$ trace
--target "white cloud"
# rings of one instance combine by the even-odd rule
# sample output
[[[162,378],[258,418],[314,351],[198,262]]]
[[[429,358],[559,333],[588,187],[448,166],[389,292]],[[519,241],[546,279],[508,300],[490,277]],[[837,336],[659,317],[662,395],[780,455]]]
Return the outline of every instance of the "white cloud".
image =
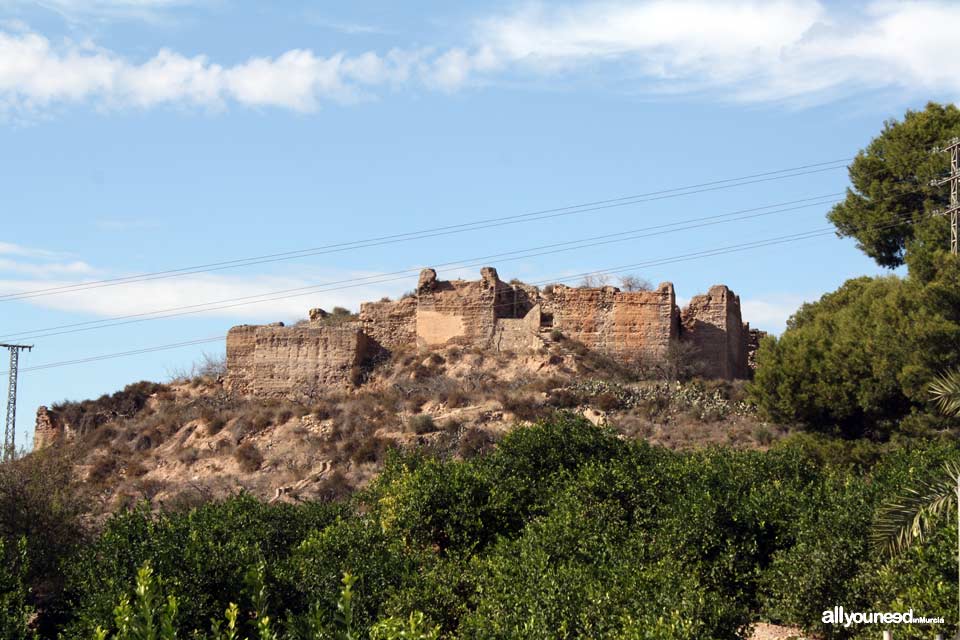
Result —
[[[0,19],[0,28],[13,32],[26,32],[30,30],[29,26],[25,21],[15,18],[6,18],[4,19]]]
[[[35,277],[47,277],[61,275],[85,275],[93,273],[94,269],[87,263],[79,261],[36,264],[0,258],[0,273],[15,273]]]
[[[156,313],[163,316],[180,311],[190,311],[185,317],[197,315],[265,320],[287,320],[305,317],[309,308],[341,306],[356,310],[362,302],[400,293],[415,276],[415,272],[407,277],[385,276],[372,272],[323,270],[306,272],[300,267],[297,276],[282,276],[205,273],[186,274],[177,277],[138,281],[108,286],[94,286],[100,279],[123,278],[126,274],[106,271],[79,260],[65,259],[67,254],[0,242],[0,295],[25,294],[67,287],[76,288],[51,295],[41,295],[0,301],[0,306],[18,303],[53,310],[86,314],[101,318]]]
[[[168,314],[165,310],[177,308],[183,311],[198,311],[184,316],[188,318],[197,315],[268,321],[306,318],[308,308],[342,306],[358,311],[360,302],[378,299],[386,295],[396,295],[408,282],[385,282],[327,291],[275,294],[271,293],[350,279],[370,277],[369,273],[330,273],[308,280],[293,277],[196,274],[176,278],[145,281],[22,299],[18,302],[52,310],[87,314],[101,318],[159,312],[162,317]],[[46,278],[25,280],[0,280],[0,290],[4,293],[21,293],[78,284],[83,280]],[[236,304],[251,296],[276,299],[254,304]],[[183,309],[195,305],[203,306]]]
[[[799,308],[802,304],[816,298],[808,298],[796,295],[782,295],[761,299],[741,299],[741,312],[743,320],[750,323],[751,327],[758,328],[771,333],[780,334],[786,327],[786,322]]]
[[[936,91],[960,98],[960,59],[948,55],[953,39],[952,27],[960,18],[960,4],[932,1],[907,3],[874,2],[844,15],[813,0],[782,0],[763,2],[752,0],[657,0],[645,2],[617,2],[582,4],[558,8],[534,5],[512,14],[480,21],[475,38],[483,44],[483,58],[496,60],[495,67],[519,67],[538,73],[570,72],[586,66],[616,63],[631,83],[666,91],[717,90],[733,99],[752,101],[823,99],[860,90],[900,88],[918,92]]]
[[[321,15],[311,12],[307,12],[304,17],[310,24],[323,28],[335,31],[348,35],[382,35],[390,32],[386,29],[376,25],[353,22],[347,22],[327,19]]]
[[[93,223],[99,230],[109,232],[118,232],[139,231],[147,229],[156,229],[161,227],[162,225],[159,219],[155,217],[148,218],[144,217],[126,216],[104,216],[93,219]]]
[[[0,255],[9,255],[32,258],[52,259],[65,256],[66,254],[58,252],[24,246],[12,243],[0,241]]]
[[[145,108],[168,104],[221,108],[231,101],[248,106],[274,106],[300,111],[314,111],[323,101],[352,102],[362,96],[365,87],[407,80],[419,54],[395,51],[382,56],[372,52],[353,57],[340,53],[325,57],[303,49],[290,50],[277,57],[255,57],[229,67],[212,62],[202,55],[188,57],[165,48],[144,63],[136,64],[114,53],[89,44],[68,42],[56,47],[49,39],[35,33],[0,33],[0,106],[28,111],[62,103],[93,102],[108,109],[129,106]]]
[[[725,76],[737,76],[753,66],[747,55],[776,56],[784,45],[796,42],[822,17],[823,11],[818,3],[807,0],[783,0],[774,2],[682,1],[594,4],[551,10],[541,7],[529,8],[510,16],[485,20],[481,24],[479,35],[493,50],[508,58],[551,67],[571,64],[591,59],[611,59],[623,56],[641,54],[641,62],[648,72],[661,76],[681,75],[707,67]]]
[[[229,64],[164,48],[145,61],[135,61],[87,42],[53,42],[39,34],[19,29],[0,31],[0,109],[31,112],[65,104],[86,103],[102,108],[152,108],[163,104],[221,110],[233,104],[311,112],[326,102],[348,103],[377,97],[379,89],[403,87],[447,91],[483,84],[511,75],[552,78],[561,73],[566,83],[580,75],[606,78],[617,90],[656,92],[709,92],[713,97],[752,102],[785,101],[811,103],[866,90],[894,90],[912,95],[960,98],[960,58],[950,55],[954,24],[960,23],[960,3],[929,0],[906,3],[877,1],[856,7],[823,4],[815,0],[651,0],[563,4],[531,4],[511,13],[477,19],[470,39],[448,48],[415,48],[353,54],[296,49]],[[178,3],[172,0],[100,0],[96,6],[156,9]],[[50,1],[65,7],[83,4],[72,0]]]

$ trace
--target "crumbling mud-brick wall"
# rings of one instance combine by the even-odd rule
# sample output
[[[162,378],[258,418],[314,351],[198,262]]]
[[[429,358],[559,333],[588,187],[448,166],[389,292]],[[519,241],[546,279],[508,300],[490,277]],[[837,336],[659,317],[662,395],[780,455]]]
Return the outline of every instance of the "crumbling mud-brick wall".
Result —
[[[682,339],[695,346],[695,354],[702,366],[702,376],[728,379],[749,377],[747,350],[749,331],[742,321],[739,297],[725,285],[715,285],[706,294],[694,296],[687,307],[681,312]]]
[[[370,340],[372,353],[387,353],[416,344],[417,297],[409,296],[396,301],[387,300],[363,303],[360,308],[359,319],[364,333]]]
[[[496,319],[494,334],[491,346],[495,351],[528,352],[539,348],[544,345],[544,341],[540,334],[542,326],[542,319],[541,308],[539,304],[529,310],[523,318],[508,318]]]
[[[437,280],[434,269],[425,269],[421,274],[417,290],[416,334],[418,346],[429,347],[458,342],[486,348],[492,346],[498,318],[513,319],[524,318],[532,306],[526,299],[526,292],[501,281],[496,270],[490,267],[483,267],[480,281],[469,281],[461,280],[447,281]]]
[[[279,325],[233,327],[227,334],[227,388],[236,393],[270,396],[280,396],[326,386],[344,386],[353,382],[368,352],[368,340],[358,323],[347,323],[337,326],[320,326],[309,324],[287,327]]]
[[[674,288],[671,283],[663,283],[654,291],[623,292],[615,287],[575,288],[559,285],[555,286],[544,308],[552,315],[552,327],[560,331],[566,337],[580,342],[590,349],[603,353],[626,364],[650,363],[666,356],[671,344],[679,338],[679,317],[676,305]]]
[[[242,394],[277,395],[303,391],[315,386],[342,385],[353,381],[359,368],[398,349],[433,348],[453,343],[484,349],[519,352],[540,349],[544,344],[543,336],[554,329],[589,348],[628,365],[650,365],[671,355],[671,349],[686,341],[705,366],[704,375],[721,378],[747,378],[759,335],[741,321],[739,298],[725,286],[714,286],[706,295],[696,296],[682,312],[677,306],[673,284],[665,282],[653,291],[623,292],[615,287],[575,288],[559,285],[544,291],[522,283],[500,281],[496,269],[484,267],[478,280],[439,280],[434,269],[423,269],[414,296],[362,304],[358,322],[330,325],[328,314],[318,309],[311,312],[311,322],[290,327],[278,325],[233,327],[227,337],[227,386]]]
[[[256,347],[256,331],[263,327],[256,325],[241,325],[232,327],[227,333],[226,342],[226,364],[227,372],[225,380],[225,386],[232,391],[242,394],[252,394],[255,386],[254,373],[254,354]]]
[[[37,410],[33,443],[33,450],[36,451],[42,449],[51,445],[58,441],[70,439],[74,436],[74,430],[69,426],[65,424],[56,411],[51,410],[44,406],[40,406]]]

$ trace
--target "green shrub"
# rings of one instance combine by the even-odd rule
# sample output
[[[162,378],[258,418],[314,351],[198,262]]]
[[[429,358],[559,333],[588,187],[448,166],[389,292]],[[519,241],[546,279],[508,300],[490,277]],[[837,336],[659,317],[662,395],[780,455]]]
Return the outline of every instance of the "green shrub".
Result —
[[[931,615],[947,614],[956,602],[955,519],[946,519],[926,543],[893,560],[873,553],[867,540],[880,504],[937,472],[945,461],[960,459],[960,444],[945,439],[856,446],[808,434],[779,441],[767,452],[715,448],[685,453],[624,440],[571,414],[559,414],[508,433],[493,450],[466,461],[443,460],[422,451],[388,451],[382,473],[346,503],[266,504],[246,495],[178,513],[151,513],[144,505],[112,517],[96,538],[59,563],[66,582],[54,608],[65,620],[40,622],[66,640],[88,639],[99,626],[112,635],[122,630],[114,612],[126,595],[125,615],[172,626],[184,638],[207,633],[213,618],[225,634],[233,623],[238,636],[296,640],[321,637],[403,637],[589,637],[734,640],[752,620],[797,624],[831,638],[868,638],[867,630],[825,627],[820,612],[836,604],[865,611],[910,608]],[[21,627],[33,594],[0,584],[0,593],[19,593],[12,608]],[[139,603],[130,588],[146,578],[153,581],[150,604]],[[903,629],[904,634],[955,632],[953,621],[939,629]],[[137,577],[147,562],[152,574]]]
[[[28,565],[27,542],[26,538],[21,538],[13,549],[6,550],[4,540],[0,537],[0,600],[0,636],[6,640],[25,640],[38,638],[36,634],[29,626],[34,613],[33,609],[28,603],[29,590],[26,584]]]
[[[115,606],[135,581],[140,567],[149,562],[155,575],[177,593],[178,601],[177,625],[183,637],[192,629],[207,630],[211,619],[220,618],[230,602],[242,602],[247,573],[263,560],[271,569],[266,575],[267,586],[272,598],[288,604],[295,611],[305,611],[304,594],[283,564],[298,545],[313,532],[329,525],[344,511],[342,506],[319,503],[296,506],[280,504],[267,505],[245,494],[220,503],[209,504],[186,512],[153,514],[144,506],[112,516],[100,536],[91,544],[82,548],[64,566],[66,585],[63,604],[70,618],[63,630],[65,639],[88,640],[99,625],[110,629]]]

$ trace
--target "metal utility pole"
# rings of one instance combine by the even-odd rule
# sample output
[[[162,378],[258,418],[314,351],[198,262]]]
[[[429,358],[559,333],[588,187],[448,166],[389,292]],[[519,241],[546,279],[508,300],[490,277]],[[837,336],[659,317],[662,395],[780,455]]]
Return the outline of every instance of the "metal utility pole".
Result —
[[[4,462],[13,460],[16,452],[15,437],[16,398],[19,352],[24,349],[30,351],[33,345],[0,344],[0,346],[8,349],[10,353],[9,382],[7,407],[2,458]]]
[[[958,198],[958,188],[960,188],[960,138],[954,137],[949,142],[947,146],[943,148],[936,147],[933,152],[951,152],[951,166],[950,175],[940,179],[931,180],[931,186],[939,186],[950,183],[950,200],[949,207],[945,210],[934,210],[933,215],[949,215],[951,227],[951,253],[956,256],[958,252],[958,211],[960,211],[960,198]]]

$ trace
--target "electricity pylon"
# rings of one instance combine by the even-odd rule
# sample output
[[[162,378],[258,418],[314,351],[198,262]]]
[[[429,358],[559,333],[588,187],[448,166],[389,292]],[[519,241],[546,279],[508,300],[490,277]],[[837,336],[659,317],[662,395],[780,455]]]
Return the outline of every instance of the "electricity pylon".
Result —
[[[19,351],[24,350],[31,350],[33,345],[0,344],[0,346],[8,349],[10,353],[9,382],[6,418],[2,458],[4,462],[13,460],[16,452],[15,439],[16,399]]]
[[[949,215],[951,227],[951,254],[958,255],[958,211],[960,211],[960,198],[958,198],[958,189],[960,189],[960,138],[954,136],[945,148],[935,148],[933,152],[951,152],[951,167],[950,174],[943,178],[931,180],[931,186],[939,186],[950,183],[950,200],[949,207],[945,210],[934,210],[933,215]]]

